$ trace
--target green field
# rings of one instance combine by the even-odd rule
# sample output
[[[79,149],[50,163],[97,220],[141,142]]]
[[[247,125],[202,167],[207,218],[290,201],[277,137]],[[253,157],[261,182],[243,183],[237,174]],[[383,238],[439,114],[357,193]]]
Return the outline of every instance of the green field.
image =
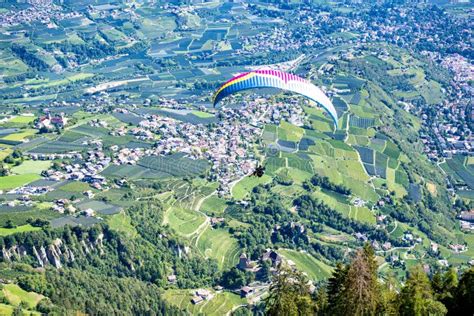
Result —
[[[6,228],[0,227],[0,236],[5,236],[17,233],[23,232],[36,231],[42,229],[39,227],[34,227],[28,224],[24,225],[18,226],[14,228]]]
[[[207,214],[214,214],[218,215],[224,213],[224,211],[227,206],[226,201],[223,199],[216,196],[211,196],[206,199],[205,199],[200,208],[201,211],[206,213]]]
[[[271,181],[271,177],[267,175],[263,175],[262,177],[253,177],[249,176],[244,178],[238,182],[234,185],[231,192],[233,197],[237,200],[240,200],[246,197],[246,195],[250,193],[252,189],[258,185],[267,183]]]
[[[306,253],[288,249],[281,249],[277,251],[285,258],[294,262],[297,268],[308,275],[309,279],[318,281],[326,279],[330,276],[332,272],[332,268],[319,260]]]
[[[44,161],[24,160],[21,165],[13,167],[11,170],[13,174],[14,173],[19,175],[28,174],[42,174],[40,173],[44,170],[48,170],[52,163],[49,161]]]
[[[23,302],[30,308],[34,308],[38,303],[45,296],[32,292],[28,292],[22,289],[16,284],[5,284],[3,287],[3,294],[10,304],[14,305],[18,305]]]
[[[108,217],[107,218],[107,222],[111,229],[124,233],[127,237],[134,237],[138,234],[135,228],[131,223],[131,218],[126,215],[124,211],[121,211],[120,213],[112,215]]]
[[[198,248],[205,257],[216,259],[220,269],[227,269],[236,265],[241,252],[238,246],[236,239],[231,236],[227,230],[223,229],[217,229],[207,228],[199,237],[197,244]]]
[[[22,124],[26,125],[31,122],[34,121],[35,117],[34,116],[30,116],[22,115],[20,116],[16,116],[6,122],[9,123]]]
[[[4,316],[8,316],[13,315],[15,308],[15,306],[8,305],[4,304],[0,304],[0,315]],[[26,316],[40,316],[41,314],[41,313],[33,311],[29,311],[24,309],[21,310],[21,315]]]
[[[281,121],[280,125],[278,129],[278,138],[283,140],[296,142],[300,141],[304,134],[304,130],[301,128],[291,124],[285,121]]]
[[[174,289],[165,291],[163,296],[166,301],[173,305],[185,310],[192,315],[213,315],[217,316],[226,315],[235,308],[241,305],[245,305],[246,301],[236,294],[228,292],[222,292],[216,293],[212,299],[208,301],[204,301],[196,305],[192,304],[191,300],[194,290],[176,290]]]
[[[83,192],[91,189],[89,185],[87,183],[83,182],[73,181],[75,182],[70,182],[60,187],[61,190],[63,191],[75,193],[81,193]]]
[[[180,235],[190,236],[204,223],[205,219],[204,215],[197,212],[179,207],[174,207],[174,206],[165,212],[165,222]]]
[[[349,217],[350,217],[356,220],[370,224],[375,225],[376,223],[375,215],[366,207],[357,207],[351,206],[351,211],[349,215]]]
[[[19,187],[36,180],[40,179],[40,176],[37,174],[27,173],[29,174],[13,175],[2,177],[0,177],[0,190],[7,190]]]
[[[213,114],[201,111],[199,111],[195,110],[195,111],[190,112],[200,118],[213,118],[214,116]]]
[[[21,132],[11,134],[2,138],[3,140],[18,141],[23,141],[24,139],[36,134],[37,132],[36,130],[32,129],[25,129],[23,130],[19,131]]]

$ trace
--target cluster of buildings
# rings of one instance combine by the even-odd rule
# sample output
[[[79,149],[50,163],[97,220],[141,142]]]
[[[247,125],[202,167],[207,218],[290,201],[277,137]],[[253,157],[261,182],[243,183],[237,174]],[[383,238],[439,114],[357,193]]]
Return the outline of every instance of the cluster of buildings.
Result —
[[[462,211],[458,216],[458,217],[460,221],[461,229],[465,231],[469,231],[474,232],[474,208],[473,210],[467,211]]]
[[[28,0],[27,2],[32,6],[25,9],[19,10],[13,10],[0,14],[0,27],[10,27],[25,23],[40,22],[49,26],[47,27],[54,27],[54,21],[59,21],[65,19],[81,16],[81,14],[77,12],[63,12],[60,6],[55,5],[52,0]]]
[[[110,164],[112,159],[108,157],[100,150],[90,150],[81,158],[85,161],[81,163],[63,163],[60,170],[49,169],[42,174],[49,179],[58,181],[61,180],[74,180],[89,183],[91,187],[100,190],[104,189],[104,186],[107,185],[107,179],[99,174]]]
[[[66,116],[62,113],[57,115],[52,115],[48,113],[48,114],[39,118],[36,124],[36,128],[40,129],[45,128],[48,130],[50,130],[54,128],[65,128],[63,127],[67,125],[68,120]]]
[[[144,149],[125,149],[111,148],[117,151],[114,155],[114,163],[121,164],[127,163],[132,164],[136,163],[140,157],[147,155],[166,155],[175,152],[185,153],[189,157],[193,159],[207,159],[211,164],[211,180],[218,181],[220,185],[219,194],[229,193],[232,183],[252,172],[257,164],[254,156],[253,145],[261,135],[265,123],[273,123],[277,124],[283,119],[288,120],[298,125],[303,125],[304,112],[295,100],[283,103],[272,104],[265,98],[257,98],[252,101],[246,100],[245,106],[236,109],[224,108],[218,113],[219,119],[215,124],[208,125],[187,123],[159,115],[149,114],[143,115],[143,120],[135,127],[127,131],[138,139],[143,140],[154,141],[154,148]],[[182,106],[177,103],[165,102],[166,107],[179,110]],[[122,113],[130,113],[125,109],[117,109]],[[124,129],[114,133],[125,133]]]

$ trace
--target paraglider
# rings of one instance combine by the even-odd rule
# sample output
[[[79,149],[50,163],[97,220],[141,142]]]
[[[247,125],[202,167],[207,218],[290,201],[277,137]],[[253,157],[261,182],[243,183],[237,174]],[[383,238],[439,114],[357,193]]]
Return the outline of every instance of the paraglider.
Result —
[[[336,110],[328,97],[323,92],[323,91],[307,80],[292,74],[276,70],[266,69],[261,69],[239,74],[226,82],[218,88],[213,97],[213,103],[214,107],[224,98],[234,93],[245,90],[257,88],[275,88],[293,92],[302,95],[315,102],[325,110],[331,117],[337,130],[338,124],[338,118]]]

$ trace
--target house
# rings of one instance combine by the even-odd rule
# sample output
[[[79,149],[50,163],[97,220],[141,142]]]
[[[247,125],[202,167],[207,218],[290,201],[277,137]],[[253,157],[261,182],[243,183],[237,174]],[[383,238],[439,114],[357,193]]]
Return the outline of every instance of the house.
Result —
[[[62,114],[54,116],[53,117],[48,113],[47,115],[40,117],[36,126],[38,128],[43,128],[50,129],[54,127],[61,128],[63,128],[67,123],[67,118]]]
[[[203,289],[199,289],[196,291],[196,295],[202,297],[203,299],[207,299],[211,297],[211,294],[209,290]]]
[[[251,294],[254,293],[254,289],[248,286],[245,286],[241,288],[241,297],[245,298],[246,297]]]
[[[238,267],[239,269],[244,270],[248,269],[250,266],[250,261],[247,257],[245,253],[242,253],[239,259]]]
[[[85,210],[84,211],[85,216],[90,217],[95,216],[95,211],[93,209],[89,208]]]
[[[225,219],[221,217],[217,218],[218,217],[214,217],[210,219],[211,225],[214,226],[218,224],[223,223]]]
[[[459,216],[459,218],[465,221],[474,221],[474,208],[473,210],[467,211],[462,211]]]
[[[203,301],[203,298],[200,296],[194,296],[191,300],[192,304],[196,305],[197,304],[198,304]]]
[[[392,248],[392,247],[391,243],[387,241],[388,242],[385,242],[382,246],[382,248],[386,251]]]
[[[356,234],[355,232],[355,237],[359,240],[366,242],[368,239],[366,235],[358,232]]]
[[[171,283],[175,283],[176,281],[176,275],[172,274],[173,275],[169,275],[167,278],[168,282]]]
[[[272,264],[272,266],[277,266],[281,263],[282,259],[280,255],[274,251],[272,250],[266,250],[268,251],[264,253],[262,257],[262,260],[265,261],[270,260]]]
[[[94,193],[90,190],[88,190],[83,193],[85,195],[90,199],[92,199],[94,197]]]

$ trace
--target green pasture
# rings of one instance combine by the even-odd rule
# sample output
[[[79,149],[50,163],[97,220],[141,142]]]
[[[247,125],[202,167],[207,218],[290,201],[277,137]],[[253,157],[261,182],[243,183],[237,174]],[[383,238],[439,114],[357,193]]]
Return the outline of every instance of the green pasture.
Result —
[[[199,210],[207,214],[215,214],[220,215],[218,214],[223,214],[225,209],[227,205],[225,200],[213,195],[204,200]]]
[[[83,193],[83,192],[91,189],[89,185],[87,183],[83,182],[76,181],[72,181],[60,187],[61,190],[66,192],[79,193]]]
[[[25,232],[36,231],[42,229],[39,227],[34,227],[29,224],[24,225],[18,226],[14,228],[6,228],[0,227],[0,236],[5,236],[13,234]]]
[[[262,177],[256,177],[248,176],[242,179],[234,185],[231,192],[233,197],[237,200],[241,200],[246,197],[246,195],[250,193],[252,189],[258,185],[263,184],[270,182],[272,178],[271,177],[267,175],[263,175]]]
[[[200,225],[204,223],[205,219],[204,215],[194,211],[174,206],[165,212],[165,221],[171,228],[175,230],[178,234],[188,236],[193,234],[198,229]]]
[[[213,114],[201,111],[195,110],[191,112],[193,114],[200,118],[213,118],[214,116]]]
[[[220,269],[227,269],[236,265],[241,252],[236,239],[230,235],[230,233],[225,229],[213,229],[209,227],[197,238],[197,247],[204,256],[208,258],[212,258],[216,260]]]
[[[45,161],[25,160],[18,166],[16,166],[11,169],[12,173],[19,175],[28,174],[36,174],[40,175],[43,170],[47,170],[52,165],[51,161]]]
[[[278,129],[278,138],[282,140],[297,142],[300,141],[304,134],[304,129],[301,128],[291,124],[285,121],[281,121],[279,126]]]
[[[4,284],[3,287],[3,294],[8,302],[13,305],[18,305],[22,303],[26,304],[29,308],[33,308],[37,305],[40,300],[44,298],[43,295],[32,292],[28,292],[24,290],[15,284]]]
[[[131,220],[129,216],[123,211],[120,211],[122,212],[107,217],[107,223],[111,229],[118,231],[123,233],[128,237],[134,238],[137,234],[135,227],[131,224]]]
[[[307,253],[288,249],[279,249],[278,253],[288,260],[293,261],[298,269],[303,272],[307,274],[309,279],[316,281],[320,281],[326,279],[331,275],[333,268],[331,267]]]
[[[7,190],[19,187],[39,179],[41,178],[38,174],[28,173],[27,174],[15,175],[3,176],[5,177],[0,177],[0,190]]]
[[[0,315],[5,316],[10,316],[14,314],[15,310],[15,306],[9,305],[4,304],[0,303]],[[26,309],[21,309],[21,315],[24,316],[40,316],[41,314],[40,312],[25,310]]]

